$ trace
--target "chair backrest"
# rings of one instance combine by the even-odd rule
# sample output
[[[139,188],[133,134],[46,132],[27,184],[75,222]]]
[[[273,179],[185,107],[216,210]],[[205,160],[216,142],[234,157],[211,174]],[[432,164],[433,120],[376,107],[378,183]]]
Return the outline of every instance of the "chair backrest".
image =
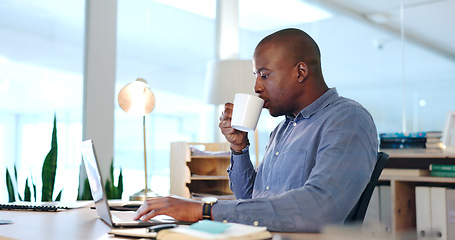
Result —
[[[376,164],[373,171],[369,182],[360,197],[358,201],[347,217],[344,223],[358,223],[363,222],[370,200],[375,187],[378,181],[378,179],[389,158],[389,154],[382,152],[378,152]]]

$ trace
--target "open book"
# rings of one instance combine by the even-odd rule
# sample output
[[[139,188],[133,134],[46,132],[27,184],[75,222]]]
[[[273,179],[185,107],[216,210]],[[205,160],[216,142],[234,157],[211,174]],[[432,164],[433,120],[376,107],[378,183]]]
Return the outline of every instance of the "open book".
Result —
[[[207,220],[203,220],[189,226],[180,226],[176,228],[163,230],[158,232],[157,239],[170,240],[179,239],[193,240],[214,239],[240,239],[244,240],[265,239],[269,239],[272,237],[271,233],[267,231],[266,227],[259,227],[246,225],[242,224],[232,223],[226,223],[218,222]]]
[[[183,239],[188,240],[202,240],[209,239],[214,240],[235,239],[250,240],[269,239],[273,237],[270,232],[266,230],[266,227],[258,227],[234,223],[225,223],[207,220],[203,220],[190,225],[180,225],[175,228],[167,229],[156,232],[151,232],[146,229],[113,229],[110,233],[116,236],[142,238],[154,238],[162,240],[179,240]]]

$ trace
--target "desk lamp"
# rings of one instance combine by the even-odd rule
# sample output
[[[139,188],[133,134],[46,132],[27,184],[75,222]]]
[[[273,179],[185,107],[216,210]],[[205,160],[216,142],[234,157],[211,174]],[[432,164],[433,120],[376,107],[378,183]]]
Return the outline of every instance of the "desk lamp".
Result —
[[[118,101],[120,106],[124,111],[130,115],[138,117],[142,116],[143,120],[143,132],[144,154],[144,162],[145,184],[145,188],[142,190],[130,196],[130,201],[143,201],[149,198],[159,196],[148,188],[147,179],[148,181],[147,167],[146,144],[145,117],[154,109],[155,103],[155,98],[146,81],[140,77],[136,81],[130,83],[123,87],[119,93],[118,97]]]

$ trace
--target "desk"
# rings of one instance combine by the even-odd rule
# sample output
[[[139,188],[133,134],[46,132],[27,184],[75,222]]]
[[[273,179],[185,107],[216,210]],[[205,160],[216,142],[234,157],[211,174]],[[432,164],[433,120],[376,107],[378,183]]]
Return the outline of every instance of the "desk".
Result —
[[[429,164],[453,164],[455,160],[455,152],[443,151],[437,151],[425,149],[381,149],[381,151],[386,152],[390,156],[389,160],[384,168],[400,168],[423,169],[429,169]]]
[[[0,225],[0,240],[19,239],[50,240],[57,239],[73,240],[108,239],[128,239],[126,238],[116,238],[107,233],[112,229],[97,217],[96,211],[87,207],[82,208],[57,212],[16,211],[12,211],[4,210],[0,211],[0,220],[11,220],[15,224]],[[306,239],[317,240],[324,238],[321,234],[282,233],[281,233],[278,234],[285,239]]]

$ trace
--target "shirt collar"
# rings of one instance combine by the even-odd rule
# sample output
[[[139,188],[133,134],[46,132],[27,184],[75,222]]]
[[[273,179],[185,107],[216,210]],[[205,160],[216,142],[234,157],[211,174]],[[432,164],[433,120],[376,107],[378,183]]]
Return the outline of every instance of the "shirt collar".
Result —
[[[295,119],[295,121],[299,121],[306,118],[310,118],[311,116],[327,106],[337,99],[339,96],[337,92],[336,88],[331,88],[316,100],[298,113],[297,116],[291,115],[287,115],[286,117],[286,121],[291,121]]]

